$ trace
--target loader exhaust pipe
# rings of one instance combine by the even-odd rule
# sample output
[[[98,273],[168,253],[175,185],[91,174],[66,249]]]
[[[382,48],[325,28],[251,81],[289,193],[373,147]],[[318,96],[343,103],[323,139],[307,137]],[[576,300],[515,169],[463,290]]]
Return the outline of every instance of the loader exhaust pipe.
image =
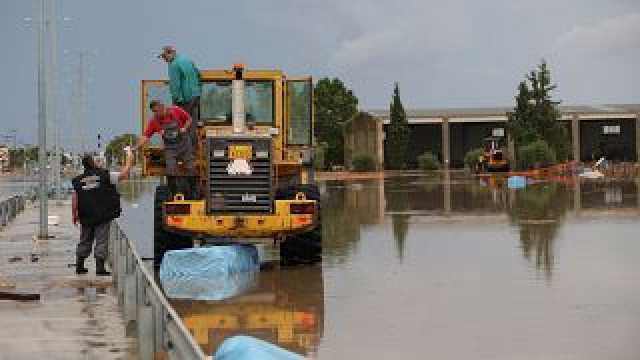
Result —
[[[245,110],[244,87],[244,81],[242,78],[242,73],[243,67],[237,65],[233,67],[236,74],[235,80],[232,80],[232,120],[233,132],[236,134],[244,133],[246,130],[246,117]]]

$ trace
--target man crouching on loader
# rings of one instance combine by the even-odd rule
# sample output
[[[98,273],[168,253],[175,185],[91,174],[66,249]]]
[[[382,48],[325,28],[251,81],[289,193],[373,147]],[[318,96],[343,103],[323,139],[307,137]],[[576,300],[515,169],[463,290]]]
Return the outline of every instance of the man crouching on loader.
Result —
[[[192,141],[188,130],[190,127],[192,120],[188,113],[179,107],[175,106],[165,106],[160,100],[153,100],[150,104],[150,108],[154,114],[153,118],[149,122],[138,142],[137,147],[140,147],[147,143],[152,136],[157,132],[162,138],[164,147],[165,163],[165,174],[167,177],[167,183],[172,194],[182,193],[188,198],[193,198],[196,186],[196,181],[194,175],[194,154]],[[178,161],[181,161],[186,171],[186,176],[180,176],[178,169]]]

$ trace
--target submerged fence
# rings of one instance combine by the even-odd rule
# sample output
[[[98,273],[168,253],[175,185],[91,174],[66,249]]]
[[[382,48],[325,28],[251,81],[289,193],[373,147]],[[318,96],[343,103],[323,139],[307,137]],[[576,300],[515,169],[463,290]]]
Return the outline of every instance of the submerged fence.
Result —
[[[5,227],[16,217],[18,213],[22,212],[25,208],[25,197],[22,195],[15,195],[0,202],[0,228]]]
[[[212,359],[212,357],[207,357],[182,323],[178,315],[168,302],[155,281],[153,266],[153,260],[142,259],[138,254],[132,241],[128,239],[115,220],[111,225],[110,240],[110,260],[113,273],[114,286],[117,292],[119,302],[124,311],[124,316],[128,329],[132,328],[136,330],[139,358],[143,360],[156,358],[156,355],[166,354],[169,359]]]

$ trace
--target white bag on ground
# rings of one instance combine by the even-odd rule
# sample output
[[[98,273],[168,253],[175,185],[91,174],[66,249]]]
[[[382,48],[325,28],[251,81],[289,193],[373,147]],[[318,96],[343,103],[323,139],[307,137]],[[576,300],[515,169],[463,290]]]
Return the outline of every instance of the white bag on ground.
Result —
[[[160,281],[167,297],[177,299],[212,300],[223,300],[242,293],[254,287],[259,267],[258,253],[255,247],[242,245],[228,245],[169,251],[165,253],[160,269]]]

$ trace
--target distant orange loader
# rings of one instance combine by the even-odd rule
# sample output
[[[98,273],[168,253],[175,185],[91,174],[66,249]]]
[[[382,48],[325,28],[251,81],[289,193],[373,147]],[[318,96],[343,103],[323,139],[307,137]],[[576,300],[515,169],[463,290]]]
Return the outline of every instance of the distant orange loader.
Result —
[[[484,139],[484,145],[483,147],[484,151],[478,160],[478,171],[483,172],[504,172],[509,171],[510,167],[508,160],[503,149],[502,140],[504,138],[492,136]]]

